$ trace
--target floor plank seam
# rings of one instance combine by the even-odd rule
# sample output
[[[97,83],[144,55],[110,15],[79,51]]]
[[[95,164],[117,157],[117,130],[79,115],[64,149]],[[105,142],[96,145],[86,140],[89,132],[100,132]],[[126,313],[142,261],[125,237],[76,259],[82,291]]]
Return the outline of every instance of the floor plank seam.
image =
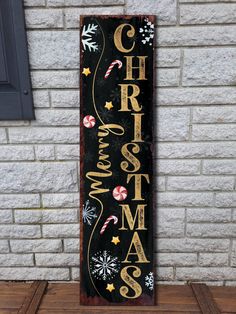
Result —
[[[44,294],[48,285],[48,282],[46,281],[34,281],[30,288],[29,294],[25,297],[23,302],[20,308],[17,313],[20,314],[36,314],[39,308]]]
[[[192,287],[193,293],[203,314],[221,314],[221,312],[218,307],[213,297],[209,288],[206,284],[196,283],[190,283],[191,289]]]

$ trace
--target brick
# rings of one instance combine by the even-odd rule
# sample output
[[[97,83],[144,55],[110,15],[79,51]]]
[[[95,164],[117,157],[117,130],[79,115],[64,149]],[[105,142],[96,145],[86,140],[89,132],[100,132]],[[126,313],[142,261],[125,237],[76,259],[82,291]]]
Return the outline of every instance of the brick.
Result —
[[[157,281],[158,285],[168,285],[166,284],[171,285],[175,285],[182,286],[186,284],[184,281],[175,281],[175,279],[172,280],[168,282],[166,281],[161,281],[159,280]]]
[[[63,26],[63,11],[60,9],[55,9],[51,10],[47,9],[48,10],[42,9],[26,9],[25,12],[26,25],[28,29],[35,28],[33,29],[44,28],[42,29],[49,28],[62,28]]]
[[[75,6],[80,7],[99,6],[106,6],[110,5],[112,6],[123,5],[125,4],[124,0],[116,0],[115,2],[112,0],[48,0],[47,2],[48,6],[56,7],[57,6]],[[111,10],[113,10],[112,7]]]
[[[175,25],[176,23],[176,1],[174,0],[159,0],[158,2],[158,6],[155,1],[149,0],[144,1],[146,2],[139,2],[138,6],[137,4],[138,3],[134,0],[127,0],[126,3],[126,13],[129,14],[143,14],[141,15],[149,14],[153,14],[158,16],[157,21],[158,24],[165,25]]]
[[[58,224],[54,225],[43,225],[43,236],[49,238],[67,237],[69,238],[78,237],[79,235],[79,225],[77,224]]]
[[[236,205],[236,193],[234,192],[230,193],[217,193],[216,196],[216,206],[219,207],[235,207]]]
[[[53,127],[47,127],[49,128],[43,127],[29,128],[13,128],[9,129],[9,135],[11,144],[12,143],[54,143],[52,144],[61,143],[79,143],[79,129],[71,127],[70,128],[66,127],[59,127],[61,128]]]
[[[161,141],[179,141],[188,139],[189,133],[189,126],[190,112],[188,108],[161,108],[159,109],[158,120],[158,124],[157,122],[158,128],[158,139]]]
[[[28,268],[30,267],[18,267],[20,268],[12,267],[4,267],[2,268],[1,269],[0,276],[0,280],[53,280],[69,280],[69,269],[65,268],[47,268],[39,267],[41,268],[34,267]]]
[[[215,177],[209,176],[180,176],[176,177],[169,177],[167,183],[167,189],[171,191],[214,191],[233,190],[234,188],[234,178],[232,177],[227,177],[219,176]]]
[[[72,68],[74,69],[79,67],[79,35],[77,31],[32,31],[28,33],[29,48],[30,58],[31,69],[68,69]]]
[[[158,150],[159,158],[230,158],[236,156],[236,147],[233,142],[227,142],[221,141],[223,142],[203,143],[159,143]]]
[[[1,225],[0,232],[0,237],[3,238],[8,238],[15,239],[20,238],[18,239],[25,238],[39,238],[41,235],[40,226],[20,225]]]
[[[110,5],[114,6],[119,5],[123,5],[125,4],[125,0],[116,0],[114,3],[114,0],[64,0],[66,6],[87,6],[85,7],[94,6],[105,6]],[[51,2],[56,0],[48,0],[51,1]]]
[[[165,184],[166,186],[165,181],[166,181],[165,177],[156,176],[158,177],[154,177],[154,181],[155,187],[157,190],[158,191],[165,191]]]
[[[168,87],[174,87],[179,85],[179,77],[180,73],[179,69],[168,69],[160,68],[156,73],[156,78],[157,86]]]
[[[158,272],[156,277],[158,281],[161,280],[165,281],[169,280],[167,281],[172,281],[174,278],[173,267],[158,267]]]
[[[7,143],[6,132],[4,128],[0,128],[0,143]]]
[[[233,214],[232,221],[235,222],[236,222],[236,210],[234,208],[233,212]]]
[[[160,48],[156,50],[157,59],[156,63],[158,67],[179,67],[180,65],[180,49],[174,48],[175,49],[164,48]]]
[[[181,105],[179,106],[188,105],[217,105],[219,104],[224,105],[231,104],[235,104],[236,100],[235,88],[233,87],[190,87],[186,88],[182,88],[172,89],[168,88],[162,89],[160,88],[157,94],[157,101],[159,105]]]
[[[14,194],[0,194],[0,208],[4,209],[21,208],[36,208],[40,206],[40,200],[39,195],[35,194]]]
[[[4,181],[0,181],[0,192],[4,193],[5,192],[9,193],[22,192],[57,192],[76,191],[78,190],[77,181],[77,170],[75,162],[66,162],[60,163],[56,162],[44,163],[36,163],[4,163],[0,164],[0,169],[1,173],[4,178]]]
[[[216,238],[222,237],[220,238],[225,238],[235,237],[236,233],[236,224],[231,224],[227,223],[223,224],[224,223],[202,224],[189,224],[191,223],[187,224],[187,235],[191,237],[200,237],[205,238],[209,237]]]
[[[35,254],[36,264],[38,266],[61,266],[59,267],[68,266],[78,266],[80,261],[79,262],[79,258],[78,254],[62,253],[48,253],[39,254],[41,253],[37,253]]]
[[[235,0],[180,0],[180,3],[197,3],[195,2],[200,3],[208,3],[215,2],[213,3],[220,2],[227,2],[227,3],[231,2],[235,2]]]
[[[197,254],[195,253],[158,253],[157,256],[157,264],[160,266],[195,266],[197,263]]]
[[[181,280],[199,280],[197,281],[204,280],[215,280],[213,281],[220,280],[226,280],[235,279],[236,277],[236,269],[235,269],[228,267],[198,267],[194,268],[190,267],[177,267],[176,272],[176,279]]]
[[[28,160],[34,160],[34,153],[33,148],[32,146],[20,145],[1,145],[0,154],[0,161],[9,161]]]
[[[75,110],[71,109],[65,110],[61,109],[57,110],[56,109],[52,110],[40,109],[35,110],[36,120],[32,122],[32,126],[79,126],[79,110]]]
[[[58,210],[60,209],[52,210],[53,209],[47,210],[46,209],[40,210],[31,210],[27,209],[29,210],[16,210],[15,213],[15,222],[19,224],[26,223],[68,223],[77,222],[78,218],[77,217],[78,213],[77,209],[66,209]]]
[[[159,206],[163,206],[167,207],[172,206],[180,207],[187,206],[197,206],[201,207],[203,206],[205,207],[212,206],[213,200],[213,195],[212,193],[200,192],[177,192],[179,193],[171,192],[159,192],[159,196],[157,200]]]
[[[231,209],[226,209],[220,208],[222,209],[216,208],[188,208],[187,211],[187,221],[190,222],[212,222],[210,223],[217,222],[230,222],[231,220]]]
[[[227,160],[223,159],[225,160],[204,160],[203,163],[203,173],[206,174],[218,174],[216,175],[225,174],[231,174],[235,175],[236,173],[236,165],[235,160]]]
[[[163,47],[167,46],[171,47],[182,46],[201,46],[206,45],[210,46],[219,45],[221,46],[226,45],[232,45],[236,43],[236,25],[231,25],[224,26],[210,26],[206,27],[202,26],[197,26],[193,27],[183,26],[181,28],[175,27],[168,27],[159,29],[157,41],[158,47]]]
[[[39,239],[29,240],[23,239],[25,240],[10,240],[11,251],[17,253],[22,253],[51,252],[61,252],[62,250],[62,241],[59,239]]]
[[[219,124],[217,125],[194,125],[192,129],[192,139],[197,141],[206,140],[235,140],[236,138],[236,125],[228,125]]]
[[[124,8],[121,6],[111,7],[107,6],[109,7],[96,7],[88,8],[90,7],[82,8],[71,8],[65,9],[65,15],[66,27],[70,29],[71,28],[79,28],[80,16],[81,15],[97,15],[104,14],[102,15],[110,14],[111,12],[115,15],[122,14],[124,13]]]
[[[230,240],[226,239],[206,239],[202,238],[196,239],[185,238],[175,239],[174,238],[170,239],[165,238],[163,239],[158,239],[157,243],[156,243],[158,251],[159,252],[184,252],[188,253],[199,252],[211,252],[215,253],[219,252],[228,252],[230,243]]]
[[[233,239],[232,249],[231,262],[231,266],[236,266],[236,241],[234,240]]]
[[[79,267],[72,267],[71,270],[71,279],[77,281],[79,281],[80,277],[80,271]]]
[[[56,158],[59,160],[79,160],[79,145],[57,145],[56,148]]]
[[[228,254],[224,253],[200,253],[199,256],[199,266],[207,266],[211,267],[218,266],[228,266]]]
[[[235,287],[236,285],[236,281],[232,280],[228,281],[224,281],[225,285],[226,286]],[[222,285],[223,287],[223,284]]]
[[[40,90],[36,90],[34,91],[33,92],[33,97],[34,107],[39,108],[46,108],[50,107],[49,99],[49,95],[48,91]]]
[[[34,264],[33,259],[33,255],[31,254],[7,254],[1,255],[0,253],[0,266],[33,266]]]
[[[0,221],[1,225],[3,223],[12,223],[12,211],[10,210],[5,210],[1,209],[0,212]]]
[[[31,72],[32,82],[33,88],[57,88],[55,89],[64,88],[78,88],[79,86],[79,75],[78,71],[74,70],[66,70],[64,71],[35,71]]]
[[[64,6],[65,4],[65,0],[47,0],[47,6],[50,7]]]
[[[200,172],[200,161],[196,160],[186,160],[188,159],[182,160],[164,160],[160,159],[159,161],[158,159],[157,169],[157,173],[161,175],[188,175],[199,174]]]
[[[45,0],[24,0],[24,6],[45,6]]]
[[[79,203],[79,193],[69,193],[65,194],[62,193],[58,194],[43,194],[42,197],[43,207],[54,208],[62,207],[63,208],[77,207]]]
[[[0,253],[8,253],[9,251],[8,241],[6,240],[0,240]]]
[[[55,158],[54,150],[54,146],[52,145],[35,145],[35,152],[36,160],[54,160]]]
[[[234,48],[205,48],[203,49],[186,49],[184,52],[183,81],[183,86],[214,85],[235,85],[236,67],[236,52]]]
[[[0,127],[4,127],[19,126],[27,126],[29,125],[29,121],[23,121],[25,120],[20,121],[6,120],[2,121],[0,121]]]
[[[219,105],[221,106],[203,107],[193,108],[193,122],[196,123],[221,123],[236,122],[236,107],[234,106],[223,106]]]
[[[80,250],[80,246],[79,239],[65,239],[64,242],[64,251],[70,253],[78,253]]]
[[[157,224],[156,233],[158,237],[182,237],[184,234],[184,228],[185,210],[182,208],[158,208],[157,213]]]
[[[236,4],[230,3],[220,3],[216,4],[207,4],[185,5],[180,5],[180,24],[216,24],[223,23],[221,24],[232,23],[236,23]]]
[[[51,91],[51,99],[52,107],[60,108],[69,107],[73,108],[74,106],[75,108],[79,107],[79,91],[61,90],[55,90]]]

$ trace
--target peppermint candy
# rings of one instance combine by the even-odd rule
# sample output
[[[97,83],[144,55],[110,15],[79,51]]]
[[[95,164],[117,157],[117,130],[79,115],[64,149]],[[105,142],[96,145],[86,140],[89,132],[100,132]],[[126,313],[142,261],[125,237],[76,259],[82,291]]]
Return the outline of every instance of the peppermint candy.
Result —
[[[87,128],[93,128],[95,126],[96,122],[95,118],[91,115],[88,115],[84,117],[83,121],[83,125]]]
[[[126,188],[122,186],[119,186],[115,187],[113,191],[113,195],[114,199],[116,199],[118,201],[122,201],[126,199],[128,193]]]

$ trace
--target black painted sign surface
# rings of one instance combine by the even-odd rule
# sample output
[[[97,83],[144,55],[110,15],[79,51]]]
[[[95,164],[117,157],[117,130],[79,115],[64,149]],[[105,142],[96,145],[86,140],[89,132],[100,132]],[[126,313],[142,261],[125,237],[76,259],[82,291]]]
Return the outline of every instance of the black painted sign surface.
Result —
[[[83,16],[81,20],[81,161],[81,266],[81,304],[90,305],[98,305],[114,303],[118,305],[150,305],[154,303],[153,246],[153,171],[152,167],[153,115],[153,64],[154,16]]]

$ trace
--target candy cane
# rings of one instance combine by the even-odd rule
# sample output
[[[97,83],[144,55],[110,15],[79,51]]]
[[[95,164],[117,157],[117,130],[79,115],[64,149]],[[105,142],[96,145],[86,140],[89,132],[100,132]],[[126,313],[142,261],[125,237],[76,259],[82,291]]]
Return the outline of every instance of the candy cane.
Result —
[[[117,224],[118,220],[118,218],[116,216],[112,215],[108,217],[100,231],[100,234],[103,234],[105,230],[107,227],[107,226],[111,220],[114,220],[114,223],[112,224]]]
[[[104,78],[107,79],[110,74],[111,71],[116,64],[118,64],[118,66],[119,70],[122,66],[122,62],[119,60],[114,60],[110,65],[108,68],[108,69],[105,74]]]

